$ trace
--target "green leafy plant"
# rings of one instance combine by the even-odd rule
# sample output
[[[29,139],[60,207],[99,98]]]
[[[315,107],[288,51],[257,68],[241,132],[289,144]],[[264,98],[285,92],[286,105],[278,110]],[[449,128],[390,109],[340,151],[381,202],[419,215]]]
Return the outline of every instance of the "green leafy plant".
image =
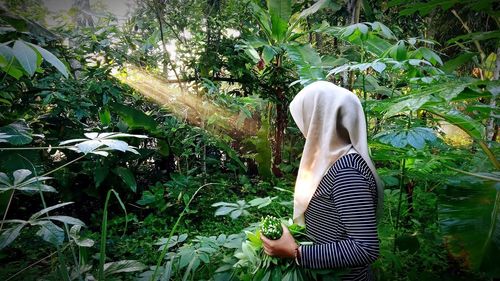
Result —
[[[278,240],[276,239],[282,238],[281,237],[283,233],[281,222],[281,220],[275,217],[271,216],[267,216],[261,220],[260,233],[262,234],[266,237],[272,240]]]
[[[212,204],[212,207],[218,207],[215,212],[215,216],[220,216],[229,215],[232,219],[236,219],[241,216],[246,216],[250,215],[247,209],[254,207],[260,209],[267,206],[273,202],[277,197],[266,197],[264,198],[256,198],[248,202],[248,203],[244,200],[239,200],[235,203],[223,202],[219,202]]]
[[[246,235],[246,239],[238,250],[233,254],[237,259],[232,267],[233,275],[238,277],[241,280],[305,280],[321,278],[320,276],[326,274],[334,280],[338,279],[340,272],[333,270],[314,270],[304,269],[296,265],[294,260],[287,259],[281,259],[264,254],[262,242],[259,236],[263,234],[272,239],[278,239],[281,235],[280,228],[282,231],[282,222],[288,228],[299,244],[311,244],[305,234],[305,228],[294,224],[291,219],[283,221],[275,217],[270,216],[263,219],[254,231],[245,231]]]

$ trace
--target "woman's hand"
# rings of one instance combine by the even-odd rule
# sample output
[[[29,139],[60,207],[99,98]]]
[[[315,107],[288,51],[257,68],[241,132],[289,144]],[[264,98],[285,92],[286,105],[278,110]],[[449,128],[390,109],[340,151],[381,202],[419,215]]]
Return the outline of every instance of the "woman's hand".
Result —
[[[261,234],[260,237],[263,242],[264,249],[265,253],[271,256],[274,256],[282,258],[295,258],[295,251],[298,246],[293,237],[286,226],[282,225],[283,231],[281,238],[276,240],[272,240],[267,238]]]

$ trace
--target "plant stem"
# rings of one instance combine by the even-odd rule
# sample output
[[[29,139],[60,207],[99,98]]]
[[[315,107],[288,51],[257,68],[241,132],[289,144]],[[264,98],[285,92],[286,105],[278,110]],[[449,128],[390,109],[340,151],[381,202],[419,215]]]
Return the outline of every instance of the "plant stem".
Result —
[[[99,260],[98,281],[104,281],[105,279],[104,268],[106,256],[106,247],[107,229],[107,225],[108,205],[111,194],[113,193],[124,211],[125,215],[125,227],[123,235],[125,235],[128,223],[127,214],[125,207],[118,194],[114,189],[110,189],[107,193],[103,213],[103,217],[101,227],[101,234],[100,247]]]
[[[365,81],[365,75],[363,72],[362,76],[362,80],[363,94],[363,108],[365,120],[366,128],[368,134],[369,129],[368,118],[366,109],[367,95]]]
[[[99,265],[98,280],[100,281],[104,281],[104,266],[106,255],[105,253],[106,249],[107,226],[108,205],[111,194],[112,189],[107,192],[107,194],[104,207],[102,223],[101,228],[100,252],[99,261]]]
[[[11,201],[12,203],[13,196],[15,192],[15,190],[12,190],[12,192],[10,196],[9,200],[4,213],[3,218],[0,224],[0,232],[3,228],[4,222],[6,218],[8,211],[10,207]]]
[[[178,225],[183,217],[186,211],[193,200],[201,189],[209,185],[221,184],[219,183],[208,183],[199,187],[192,196],[179,216],[171,231],[164,247],[157,261],[156,267],[154,272],[150,280],[152,281],[156,280],[156,277],[158,273],[158,270],[168,250],[168,246],[171,239],[176,230]]]
[[[44,147],[23,147],[15,148],[17,147],[4,148],[0,148],[0,151],[8,151],[27,150],[36,150],[55,149],[65,149],[74,148],[77,146],[48,146]]]
[[[78,279],[81,281],[83,281],[81,274],[81,271],[80,264],[76,256],[75,250],[71,244],[71,240],[70,233],[68,226],[65,222],[64,225],[64,227],[68,237],[68,245],[70,245],[70,247],[73,258],[76,268],[77,273],[78,275]]]
[[[471,176],[477,177],[483,179],[493,181],[500,182],[500,178],[491,177],[489,176],[483,175],[476,173],[469,172],[458,169],[448,166],[446,166],[448,169],[465,174]]]

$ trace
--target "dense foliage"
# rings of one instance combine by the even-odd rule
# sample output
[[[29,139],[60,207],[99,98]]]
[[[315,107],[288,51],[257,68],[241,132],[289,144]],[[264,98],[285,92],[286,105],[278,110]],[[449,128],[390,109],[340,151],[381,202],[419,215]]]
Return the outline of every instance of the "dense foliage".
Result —
[[[59,14],[57,25],[46,27],[50,11],[42,1],[2,1],[0,5],[0,280],[309,280],[324,272],[303,271],[291,261],[270,258],[264,255],[259,237],[259,221],[266,216],[276,217],[278,222],[291,216],[293,187],[304,139],[289,116],[288,103],[303,86],[318,80],[329,80],[358,94],[366,114],[371,153],[385,186],[384,213],[379,223],[381,255],[372,267],[377,280],[492,280],[500,277],[497,258],[500,254],[499,113],[497,102],[500,91],[500,23],[498,2],[487,0],[476,1],[270,0],[135,0],[130,16],[119,21],[113,13],[104,13],[107,7],[113,9],[111,1],[75,0],[68,13]]]

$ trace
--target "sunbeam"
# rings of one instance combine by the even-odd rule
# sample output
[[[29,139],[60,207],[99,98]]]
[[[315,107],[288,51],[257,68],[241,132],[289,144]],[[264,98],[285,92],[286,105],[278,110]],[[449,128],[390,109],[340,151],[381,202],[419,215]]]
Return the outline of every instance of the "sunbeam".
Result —
[[[225,132],[234,137],[239,136],[247,136],[255,134],[258,128],[257,122],[252,119],[241,120],[239,113],[231,111],[215,104],[198,93],[191,88],[188,92],[182,92],[177,83],[173,83],[159,76],[134,66],[128,66],[126,72],[114,72],[113,76],[123,83],[128,85],[147,97],[162,105],[178,118],[205,129],[212,132]]]

